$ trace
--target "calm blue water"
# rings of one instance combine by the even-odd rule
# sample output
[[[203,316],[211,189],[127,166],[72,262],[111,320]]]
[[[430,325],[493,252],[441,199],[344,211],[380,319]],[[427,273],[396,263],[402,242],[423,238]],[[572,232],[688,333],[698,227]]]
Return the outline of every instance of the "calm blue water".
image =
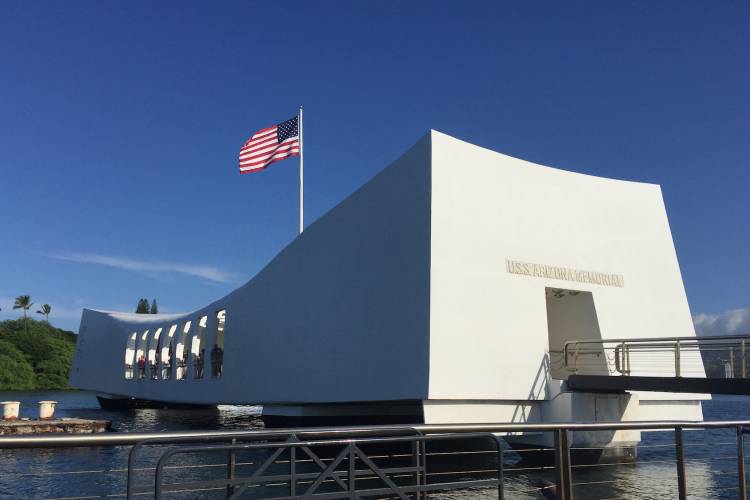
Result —
[[[122,495],[125,490],[125,471],[128,447],[99,447],[38,450],[0,450],[0,498],[98,498]],[[38,400],[52,399],[59,401],[57,416],[112,420],[114,431],[153,431],[221,429],[249,429],[263,426],[258,407],[221,407],[216,410],[137,410],[129,412],[109,412],[100,410],[93,394],[85,392],[0,392],[0,400],[18,400],[22,402],[21,416],[35,417]],[[644,433],[636,464],[578,467],[574,469],[575,498],[633,498],[656,499],[676,497],[676,478],[672,432]],[[737,470],[734,431],[729,430],[687,432],[685,436],[688,486],[690,498],[737,498]],[[507,498],[544,498],[536,489],[546,481],[553,481],[551,470],[527,470],[512,452],[505,457]],[[704,403],[704,416],[706,420],[746,419],[750,417],[750,397],[720,397]],[[178,480],[196,472],[208,474],[201,477],[220,477],[225,471],[222,458],[205,457],[195,458],[183,457],[185,466],[196,463],[216,466],[192,470],[176,466],[171,473]],[[435,496],[441,498],[494,498],[494,492],[482,489]],[[198,494],[174,494],[169,498],[220,498],[222,492],[206,491]],[[461,460],[455,465],[469,471],[481,466]],[[151,465],[156,455],[145,453],[142,466]],[[151,484],[153,477],[144,472],[138,484]]]

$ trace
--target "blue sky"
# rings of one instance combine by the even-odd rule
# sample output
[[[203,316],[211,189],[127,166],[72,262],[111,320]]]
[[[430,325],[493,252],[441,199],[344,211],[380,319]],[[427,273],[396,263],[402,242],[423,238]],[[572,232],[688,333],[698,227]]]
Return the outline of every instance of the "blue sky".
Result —
[[[163,312],[192,310],[242,284],[297,235],[296,160],[279,163],[262,173],[240,176],[235,165],[238,148],[255,130],[293,116],[300,103],[305,105],[306,221],[316,219],[433,128],[488,148],[543,164],[596,175],[661,184],[693,314],[750,308],[748,166],[750,99],[750,4],[743,2],[302,2],[18,2],[3,2],[0,29],[0,319],[18,316],[9,306],[13,297],[23,293],[53,305],[52,323],[77,331],[81,307],[132,310],[139,297],[156,297]]]

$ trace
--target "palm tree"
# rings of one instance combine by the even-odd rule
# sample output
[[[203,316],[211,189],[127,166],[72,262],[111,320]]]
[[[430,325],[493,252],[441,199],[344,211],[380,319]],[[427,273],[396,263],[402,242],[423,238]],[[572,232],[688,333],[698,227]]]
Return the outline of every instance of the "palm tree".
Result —
[[[33,304],[31,300],[29,295],[23,295],[16,297],[13,309],[23,309],[25,327],[26,335],[28,335],[28,330],[27,313],[26,311],[30,309]]]
[[[39,311],[35,311],[39,314],[43,314],[46,318],[46,322],[49,323],[49,313],[50,315],[52,309],[50,305],[48,304],[44,304]]]

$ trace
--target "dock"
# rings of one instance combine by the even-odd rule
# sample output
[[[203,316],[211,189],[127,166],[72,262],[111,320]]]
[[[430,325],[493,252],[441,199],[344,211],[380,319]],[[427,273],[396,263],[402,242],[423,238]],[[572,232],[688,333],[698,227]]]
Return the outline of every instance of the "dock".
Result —
[[[0,422],[0,436],[40,434],[58,433],[77,434],[88,434],[101,433],[110,430],[111,422],[106,420],[94,420],[74,418],[57,418],[48,420],[30,419],[4,420]]]

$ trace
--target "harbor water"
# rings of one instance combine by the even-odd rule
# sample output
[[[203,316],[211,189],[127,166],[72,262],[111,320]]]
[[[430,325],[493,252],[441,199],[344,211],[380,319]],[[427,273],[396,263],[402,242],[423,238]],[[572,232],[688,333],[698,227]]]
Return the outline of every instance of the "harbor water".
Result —
[[[124,495],[128,447],[97,447],[91,448],[0,450],[0,498],[25,498],[58,499],[114,497]],[[259,407],[221,406],[215,409],[106,411],[100,409],[93,393],[78,391],[53,392],[0,392],[0,399],[21,401],[21,416],[35,418],[40,400],[58,400],[57,416],[111,420],[114,432],[251,429],[264,427]],[[675,498],[677,494],[674,439],[672,432],[643,432],[637,462],[575,467],[573,474],[575,498],[641,498],[648,499]],[[685,432],[685,449],[688,495],[692,498],[737,498],[737,460],[734,431],[730,429]],[[504,458],[506,498],[545,498],[540,489],[554,480],[551,469],[538,469],[526,466],[510,451]],[[750,397],[719,396],[704,403],[704,419],[709,420],[737,420],[750,418]],[[485,489],[430,495],[435,498],[494,498],[496,494]],[[174,495],[169,498],[221,498],[222,491]]]

